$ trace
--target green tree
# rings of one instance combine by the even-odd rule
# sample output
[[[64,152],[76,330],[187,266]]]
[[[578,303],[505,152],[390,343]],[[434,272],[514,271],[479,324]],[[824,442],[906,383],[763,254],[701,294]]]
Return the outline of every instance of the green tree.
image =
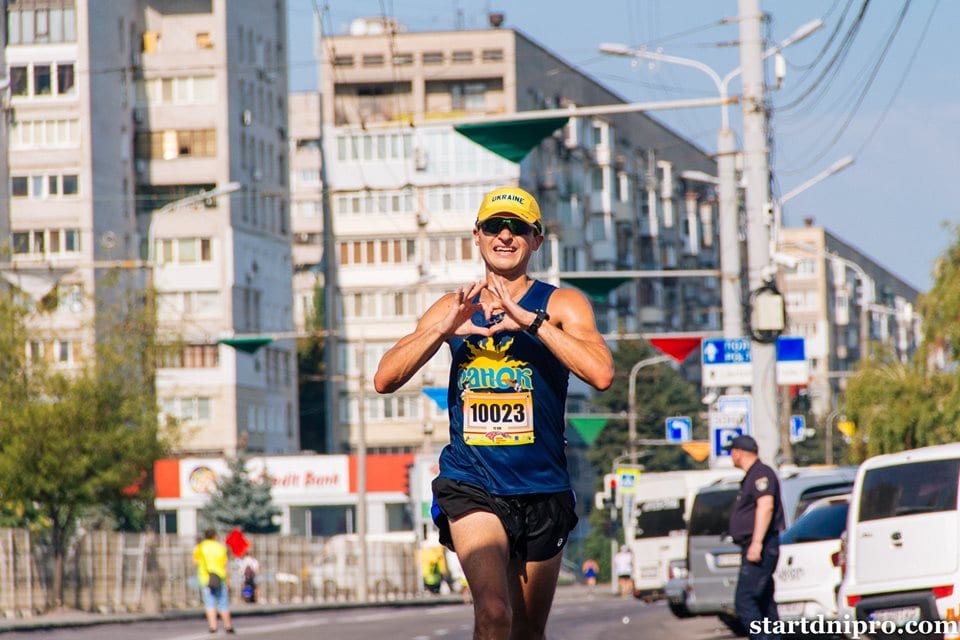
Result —
[[[201,512],[202,517],[219,529],[230,529],[237,527],[248,533],[276,533],[280,527],[274,523],[274,517],[280,515],[280,510],[272,502],[270,478],[265,474],[258,478],[252,478],[246,468],[248,462],[242,454],[228,461],[229,474],[217,479],[215,490]]]
[[[641,368],[636,377],[636,430],[638,439],[663,439],[666,417],[683,415],[692,417],[695,437],[702,430],[702,438],[706,438],[705,427],[699,426],[699,413],[702,408],[696,387],[682,378],[679,371],[666,362]],[[614,458],[629,451],[627,413],[629,405],[629,373],[635,363],[660,354],[645,342],[621,341],[613,353],[616,375],[610,389],[598,395],[594,402],[601,412],[622,414],[625,418],[611,420],[599,435],[589,455],[589,459],[599,474],[608,473]],[[639,460],[649,472],[703,467],[677,446],[653,446],[646,449],[647,456]]]
[[[952,226],[954,241],[939,258],[935,266],[933,287],[919,299],[918,309],[921,315],[924,333],[917,351],[909,362],[902,362],[887,350],[875,349],[849,380],[844,398],[844,410],[858,428],[849,452],[851,462],[859,462],[869,456],[960,440],[960,389],[955,371],[937,364],[941,360],[955,363],[960,357],[960,227]]]
[[[668,362],[640,368],[636,380],[637,435],[638,439],[664,439],[665,418],[678,415],[690,416],[694,424],[694,437],[706,438],[706,429],[699,424],[701,405],[697,388],[689,382]],[[621,414],[624,418],[610,420],[586,455],[597,474],[596,491],[603,490],[603,476],[611,471],[614,460],[629,451],[627,414],[629,403],[629,372],[636,362],[660,354],[645,342],[621,341],[613,353],[616,375],[610,389],[596,397],[594,402],[599,412]],[[622,523],[611,521],[609,510],[593,509],[589,514],[590,532],[583,544],[583,557],[593,557],[601,567],[601,576],[609,576],[611,559],[610,539],[615,536],[619,545],[622,541]],[[697,463],[678,446],[641,446],[637,449],[646,453],[639,461],[647,471],[660,471],[703,468],[704,463]]]
[[[305,326],[316,334],[297,340],[299,409],[300,417],[300,441],[302,449],[320,452],[325,451],[325,437],[326,393],[324,381],[325,338],[319,333],[324,327],[324,289],[318,286],[314,290],[314,306],[305,320]]]
[[[98,505],[133,496],[158,457],[165,451],[158,427],[151,373],[154,327],[142,304],[124,304],[125,313],[100,319],[103,339],[97,342],[94,353],[80,362],[76,369],[65,371],[46,367],[39,358],[26,358],[27,322],[38,314],[10,292],[0,292],[0,317],[4,326],[0,340],[0,495],[13,504],[30,505],[54,559],[51,590],[55,607],[63,604],[63,562],[72,535],[80,518]]]

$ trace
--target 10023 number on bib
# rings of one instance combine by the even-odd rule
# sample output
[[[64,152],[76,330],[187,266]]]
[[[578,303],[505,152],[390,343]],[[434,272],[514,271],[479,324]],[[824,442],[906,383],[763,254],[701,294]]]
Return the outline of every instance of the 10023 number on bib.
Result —
[[[488,393],[466,392],[463,396],[463,436],[466,444],[477,446],[496,446],[529,444],[534,442],[532,399],[530,392],[504,393]]]

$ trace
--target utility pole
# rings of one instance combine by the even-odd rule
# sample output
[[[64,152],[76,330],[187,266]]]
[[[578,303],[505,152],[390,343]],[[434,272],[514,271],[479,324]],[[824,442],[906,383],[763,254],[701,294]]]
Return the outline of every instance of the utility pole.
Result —
[[[325,454],[337,454],[339,429],[339,391],[336,378],[338,367],[337,355],[339,338],[337,328],[337,275],[336,242],[329,180],[327,171],[328,161],[325,151],[326,146],[324,108],[323,73],[330,69],[324,69],[323,62],[327,60],[323,50],[324,41],[323,16],[318,4],[314,1],[316,59],[320,61],[318,87],[319,146],[320,164],[319,174],[321,193],[322,225],[322,261],[324,280],[324,379],[325,413]],[[332,68],[332,60],[327,63]]]
[[[768,149],[767,142],[767,116],[764,92],[764,81],[762,25],[765,17],[760,8],[759,0],[738,0],[739,16],[740,57],[742,73],[743,152],[746,189],[748,280],[750,292],[756,291],[764,285],[764,271],[771,261],[769,247],[770,230]],[[753,414],[752,418],[753,434],[758,443],[761,457],[769,464],[775,464],[780,447],[775,372],[775,343],[754,340],[751,346],[753,370],[752,396]]]
[[[361,339],[359,350],[358,415],[357,436],[357,524],[358,546],[358,571],[359,575],[357,593],[358,601],[366,604],[368,597],[367,516],[367,456],[366,433],[366,387],[367,383],[366,366],[367,353],[365,339]]]
[[[739,201],[736,174],[736,147],[733,132],[726,121],[718,134],[717,162],[718,174],[718,208],[721,280],[722,321],[723,337],[728,338],[738,338],[744,336],[743,323],[741,272],[741,251],[739,235]]]

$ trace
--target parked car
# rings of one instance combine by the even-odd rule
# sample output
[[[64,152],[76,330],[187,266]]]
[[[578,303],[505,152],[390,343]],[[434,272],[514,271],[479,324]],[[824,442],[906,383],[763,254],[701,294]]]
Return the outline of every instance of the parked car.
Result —
[[[912,622],[956,619],[959,608],[957,586],[960,582],[960,513],[958,509],[958,486],[960,482],[960,444],[955,443],[912,450],[870,458],[861,465],[851,500],[846,543],[846,566],[842,589],[841,612],[855,616],[857,620],[882,622],[891,621],[900,627]]]
[[[627,527],[628,542],[634,558],[633,575],[635,596],[639,598],[655,598],[663,595],[666,582],[670,579],[670,568],[673,561],[685,558],[686,546],[687,524],[694,496],[700,488],[721,479],[739,479],[744,473],[737,469],[708,469],[640,474],[635,489],[635,503],[632,527]]]
[[[838,619],[837,591],[841,580],[840,557],[841,537],[846,527],[850,493],[822,498],[810,504],[799,518],[780,535],[780,557],[775,578],[775,599],[778,605],[778,613],[782,620],[813,618],[821,616],[827,619]]]
[[[686,605],[687,587],[688,586],[686,560],[684,559],[670,561],[669,578],[665,584],[664,591],[671,613],[680,619],[691,617],[692,615]]]
[[[739,483],[720,482],[700,490],[695,498],[689,524],[687,557],[688,579],[686,606],[693,615],[715,615],[734,632],[743,634],[743,629],[736,617],[734,605],[735,590],[739,572],[741,550],[732,540],[727,531],[729,515],[739,489]],[[831,495],[850,493],[857,469],[849,467],[808,467],[781,470],[781,494],[786,525],[790,526],[813,497],[821,498]]]

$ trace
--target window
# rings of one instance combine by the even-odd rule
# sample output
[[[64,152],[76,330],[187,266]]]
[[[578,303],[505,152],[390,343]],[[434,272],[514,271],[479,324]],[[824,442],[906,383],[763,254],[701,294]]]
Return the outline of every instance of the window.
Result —
[[[82,284],[59,284],[56,290],[57,309],[61,311],[78,312],[82,310],[84,305]]]
[[[393,64],[396,66],[407,66],[412,65],[414,61],[414,57],[413,53],[403,52],[405,53],[396,53],[393,58]]]
[[[317,151],[320,149],[320,138],[302,138],[296,140],[295,146],[298,151],[302,150]]]
[[[212,157],[216,155],[216,133],[214,129],[198,129],[194,130],[168,130],[137,133],[135,139],[135,151],[137,158],[156,160],[160,159],[169,160],[185,157]]]
[[[592,170],[591,175],[591,184],[593,191],[602,191],[604,187],[604,180],[603,169],[597,168]]]
[[[196,49],[213,49],[214,45],[213,41],[209,32],[198,32],[195,37]]]
[[[485,62],[498,62],[504,60],[504,53],[502,49],[486,49],[482,51],[482,60]]]
[[[159,401],[161,412],[165,415],[171,418],[187,422],[209,421],[211,417],[211,399],[208,397],[175,397],[173,398],[164,398]]]
[[[33,94],[37,96],[52,95],[51,70],[51,66],[47,64],[35,64],[33,67]]]
[[[76,17],[75,0],[20,0],[7,3],[7,44],[12,45],[43,43],[76,42]]]
[[[869,470],[864,476],[859,508],[859,522],[934,512],[952,511],[957,509],[958,476],[960,476],[960,459],[949,459],[903,464]]]
[[[9,134],[10,150],[51,149],[74,148],[79,146],[79,119],[51,119],[49,120],[16,120],[11,123]]]
[[[212,262],[212,246],[210,238],[181,238],[177,239],[156,239],[155,250],[156,261],[161,264],[192,264],[200,262]]]
[[[57,95],[72,95],[75,91],[75,68],[73,63],[59,63],[56,68],[57,70]]]
[[[692,536],[699,535],[720,535],[728,531],[728,521],[738,489],[723,489],[723,490],[703,492],[697,495],[691,513],[688,534]]]
[[[635,539],[670,536],[672,532],[686,532],[686,523],[684,517],[685,502],[684,498],[666,498],[662,499],[649,500],[640,504],[636,518]]]
[[[26,254],[30,253],[30,232],[15,232],[12,234],[13,254]]]
[[[75,174],[64,174],[62,177],[62,184],[63,188],[62,191],[63,195],[76,195],[78,192],[78,176]]]
[[[28,197],[38,199],[57,198],[61,196],[68,196],[77,195],[77,176],[73,174],[62,175],[56,174],[45,174],[47,175],[17,176],[11,176],[11,196],[15,198]]]
[[[17,97],[26,96],[30,95],[29,90],[28,67],[21,65],[10,67],[10,92],[12,96]]]
[[[473,63],[473,52],[470,50],[456,50],[452,52],[452,62],[458,64],[469,63]]]
[[[444,53],[437,51],[431,51],[427,52],[422,52],[422,63],[425,65],[433,65],[442,64],[444,61]]]
[[[219,366],[219,349],[217,344],[189,344],[182,346],[167,346],[161,350],[160,366],[164,368],[215,368]]]
[[[364,54],[362,57],[362,62],[363,66],[368,67],[379,67],[384,65],[385,59],[383,54]]]
[[[55,361],[64,364],[73,362],[74,356],[73,342],[66,340],[57,340],[55,343]]]
[[[28,178],[25,176],[13,176],[11,179],[11,195],[14,197],[27,197],[29,192],[28,187]]]
[[[333,66],[338,67],[352,67],[354,64],[354,59],[352,55],[335,55],[333,62]]]
[[[75,93],[74,62],[62,62],[55,64],[47,62],[10,66],[10,92],[14,98],[69,96]]]
[[[13,253],[19,255],[35,254],[41,256],[46,254],[53,256],[79,251],[79,231],[75,229],[36,229],[13,232],[12,237]]]
[[[790,527],[782,533],[780,538],[781,544],[790,544],[838,539],[845,530],[849,503],[843,499],[823,507],[817,508],[805,514]]]

